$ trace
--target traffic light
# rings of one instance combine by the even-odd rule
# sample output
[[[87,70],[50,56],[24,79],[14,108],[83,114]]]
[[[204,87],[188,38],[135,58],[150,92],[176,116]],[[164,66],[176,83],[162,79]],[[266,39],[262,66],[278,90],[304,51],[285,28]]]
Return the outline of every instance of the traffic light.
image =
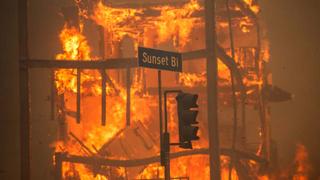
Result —
[[[199,123],[196,120],[198,114],[198,110],[194,109],[198,107],[197,103],[198,95],[196,94],[183,93],[179,93],[176,98],[177,102],[178,113],[179,133],[179,141],[180,145],[178,145],[182,148],[188,149],[192,149],[192,145],[191,141],[196,140],[200,139],[197,135],[197,133],[199,129],[199,127],[195,126]]]

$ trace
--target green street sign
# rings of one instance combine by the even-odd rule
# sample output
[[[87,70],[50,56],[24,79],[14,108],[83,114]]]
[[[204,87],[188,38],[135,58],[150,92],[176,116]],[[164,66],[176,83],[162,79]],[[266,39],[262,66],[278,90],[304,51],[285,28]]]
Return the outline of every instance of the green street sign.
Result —
[[[138,47],[138,66],[143,67],[152,68],[160,70],[165,70],[178,72],[182,72],[182,55],[179,53],[166,51],[148,48],[140,47]]]

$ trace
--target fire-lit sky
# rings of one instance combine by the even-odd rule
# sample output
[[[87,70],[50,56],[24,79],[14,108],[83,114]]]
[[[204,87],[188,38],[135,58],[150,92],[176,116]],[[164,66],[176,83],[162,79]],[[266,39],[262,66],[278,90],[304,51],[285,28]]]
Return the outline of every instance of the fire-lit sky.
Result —
[[[295,94],[294,101],[272,105],[272,133],[274,138],[279,146],[280,156],[281,161],[287,163],[292,162],[296,143],[300,143],[305,144],[310,153],[310,158],[314,163],[314,171],[319,173],[320,157],[320,53],[319,37],[320,33],[319,29],[320,25],[320,2],[316,0],[312,1],[291,0],[275,1],[262,0],[263,17],[266,19],[271,45],[271,54],[273,78],[275,84]],[[0,93],[0,119],[1,123],[0,148],[1,159],[0,168],[0,179],[19,179],[19,154],[19,124],[18,111],[19,107],[18,90],[18,66],[17,59],[18,55],[17,6],[17,1],[6,1],[1,4],[1,37],[0,42],[1,46],[0,73],[1,78]],[[62,24],[56,14],[58,5],[61,1],[30,0],[30,53],[32,57],[45,58],[54,58],[49,56],[58,53],[54,50],[59,49],[59,43],[56,38]],[[65,5],[69,2],[64,1]]]

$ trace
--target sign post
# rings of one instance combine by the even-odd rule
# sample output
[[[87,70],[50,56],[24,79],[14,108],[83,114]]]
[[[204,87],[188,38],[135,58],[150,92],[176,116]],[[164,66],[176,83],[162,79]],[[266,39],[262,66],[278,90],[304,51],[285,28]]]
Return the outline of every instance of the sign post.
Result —
[[[161,77],[161,70],[165,70],[178,72],[182,72],[182,55],[179,53],[160,50],[142,47],[138,47],[138,67],[144,67],[149,68],[158,69],[158,85],[159,101],[159,105],[160,139],[160,158],[161,164],[165,169],[165,180],[170,180],[170,165],[169,148],[170,150],[169,143],[170,145],[169,138],[170,140],[169,134],[167,131],[167,125],[165,128],[165,132],[163,132],[162,108],[162,100]]]

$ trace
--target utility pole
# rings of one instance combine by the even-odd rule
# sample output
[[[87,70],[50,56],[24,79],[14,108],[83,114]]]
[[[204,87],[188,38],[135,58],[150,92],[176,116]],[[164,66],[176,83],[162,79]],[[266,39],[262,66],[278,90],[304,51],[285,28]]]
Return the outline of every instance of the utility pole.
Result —
[[[29,93],[29,72],[26,61],[27,61],[29,57],[28,46],[28,19],[27,12],[28,4],[27,0],[19,0],[18,4],[19,16],[18,14],[19,30],[19,77],[20,111],[20,132],[21,166],[21,180],[29,180],[30,178],[30,120],[30,115],[29,108],[30,110]]]
[[[219,142],[218,119],[218,112],[217,107],[218,109],[217,88],[217,66],[216,47],[217,43],[216,39],[215,16],[215,0],[205,0],[205,24],[206,42],[207,60],[206,58],[207,74],[207,101],[208,105],[207,110],[208,126],[209,150],[210,172],[210,180],[221,180],[220,169],[220,155]]]

